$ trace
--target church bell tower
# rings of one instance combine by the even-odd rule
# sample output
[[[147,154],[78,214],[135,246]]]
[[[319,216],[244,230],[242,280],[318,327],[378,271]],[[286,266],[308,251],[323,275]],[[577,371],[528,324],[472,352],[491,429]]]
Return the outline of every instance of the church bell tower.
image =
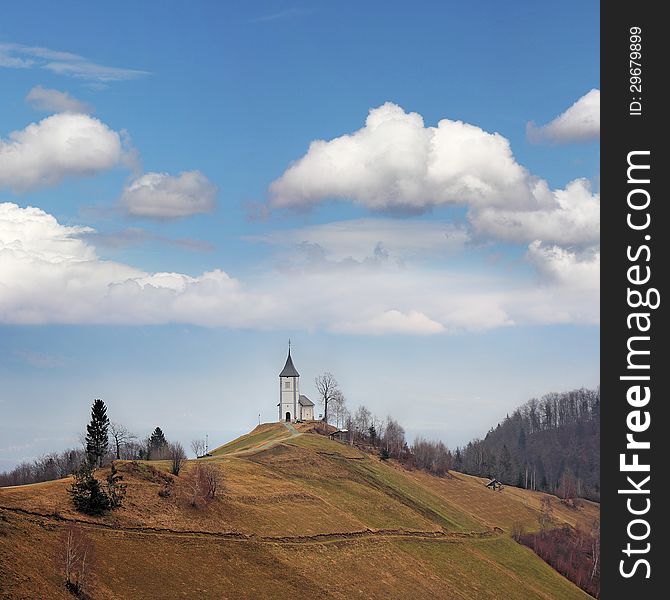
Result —
[[[289,344],[288,354],[285,365],[279,376],[280,389],[279,412],[279,421],[294,422],[298,417],[298,407],[300,398],[299,387],[299,375],[293,363],[291,356],[290,341]]]

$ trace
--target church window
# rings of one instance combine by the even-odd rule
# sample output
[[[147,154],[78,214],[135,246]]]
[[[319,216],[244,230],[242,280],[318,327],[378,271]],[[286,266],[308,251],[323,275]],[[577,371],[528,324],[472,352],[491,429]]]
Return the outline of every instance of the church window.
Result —
[[[285,388],[288,389],[290,388],[290,381],[287,380],[285,383]]]

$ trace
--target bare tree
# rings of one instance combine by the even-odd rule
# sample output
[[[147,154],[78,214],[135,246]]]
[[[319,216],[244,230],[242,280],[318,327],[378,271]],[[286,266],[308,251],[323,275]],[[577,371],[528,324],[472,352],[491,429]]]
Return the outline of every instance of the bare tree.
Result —
[[[201,439],[196,439],[191,442],[191,448],[196,458],[198,458],[205,455],[206,451],[206,444],[205,440]]]
[[[171,473],[176,476],[178,476],[184,464],[186,463],[187,457],[182,444],[178,442],[172,442],[174,443],[169,443],[167,447],[169,460],[171,461]]]
[[[193,468],[189,470],[187,481],[191,489],[191,505],[197,508],[215,498],[217,492],[221,490],[222,476],[220,471],[216,465],[208,462],[198,462]]]
[[[328,421],[328,406],[331,401],[339,390],[339,385],[331,372],[326,372],[315,378],[315,385],[320,395],[320,402],[324,407],[324,412],[323,421],[327,423]]]
[[[363,405],[358,407],[353,417],[353,425],[357,435],[369,435],[369,430],[372,423],[372,413]]]
[[[600,541],[600,521],[597,517],[593,522],[590,534],[591,542],[592,567],[590,577],[592,579],[599,577],[599,572],[600,548],[601,550]]]
[[[352,414],[344,407],[342,413],[343,411],[342,420],[344,425],[347,430],[347,440],[350,445],[353,445],[354,441],[355,432],[354,421]]]
[[[400,457],[405,449],[406,444],[405,437],[405,432],[403,428],[399,423],[389,416],[386,421],[382,438],[383,447],[391,457],[396,458]]]
[[[416,467],[422,469],[439,476],[446,475],[451,467],[452,459],[452,455],[442,441],[428,441],[418,436],[411,448],[413,462]]]
[[[336,388],[333,393],[329,403],[330,411],[332,416],[335,420],[335,424],[337,428],[344,427],[346,418],[348,411],[346,407],[346,401],[344,395],[340,389]]]
[[[541,536],[544,537],[544,536],[551,526],[553,522],[553,507],[549,496],[546,496],[541,499],[541,503],[540,514],[538,518],[541,530]]]
[[[80,526],[71,523],[63,533],[60,548],[62,563],[64,569],[65,587],[77,597],[81,596],[92,571],[94,555],[94,544],[85,534]]]
[[[110,435],[113,439],[115,454],[117,460],[122,458],[121,454],[121,450],[127,443],[136,438],[136,436],[130,432],[125,426],[117,422],[111,422],[109,428]]]

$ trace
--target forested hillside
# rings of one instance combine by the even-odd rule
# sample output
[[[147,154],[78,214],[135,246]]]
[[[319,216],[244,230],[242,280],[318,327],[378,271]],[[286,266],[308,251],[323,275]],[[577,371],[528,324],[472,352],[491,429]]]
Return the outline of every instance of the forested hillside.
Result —
[[[483,440],[475,440],[455,451],[453,469],[478,476],[494,477],[507,484],[554,493],[566,499],[578,497],[599,500],[600,446],[600,389],[591,390],[582,388],[568,392],[548,394],[540,399],[532,399],[488,432]]]

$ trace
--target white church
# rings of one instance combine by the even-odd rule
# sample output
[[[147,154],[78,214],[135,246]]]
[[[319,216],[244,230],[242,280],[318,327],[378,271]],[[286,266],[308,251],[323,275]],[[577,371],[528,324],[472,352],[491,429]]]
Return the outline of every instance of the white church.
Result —
[[[279,376],[280,383],[279,414],[279,421],[283,421],[290,422],[314,420],[314,404],[306,395],[300,394],[299,387],[299,374],[294,365],[291,357],[290,342],[289,347],[288,354],[285,365]]]

